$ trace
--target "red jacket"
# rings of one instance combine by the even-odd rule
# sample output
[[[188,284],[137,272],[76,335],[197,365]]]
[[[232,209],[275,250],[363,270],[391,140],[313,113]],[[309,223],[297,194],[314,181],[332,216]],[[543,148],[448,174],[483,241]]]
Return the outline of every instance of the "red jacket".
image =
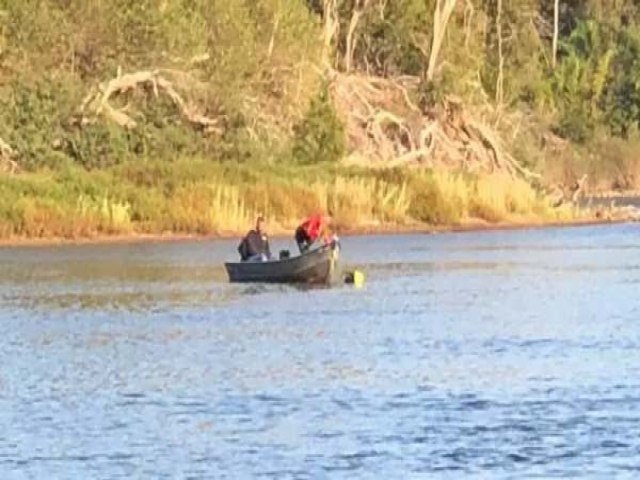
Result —
[[[319,236],[322,225],[322,216],[319,214],[313,214],[306,219],[301,225],[303,229],[307,234],[312,241],[315,241]]]

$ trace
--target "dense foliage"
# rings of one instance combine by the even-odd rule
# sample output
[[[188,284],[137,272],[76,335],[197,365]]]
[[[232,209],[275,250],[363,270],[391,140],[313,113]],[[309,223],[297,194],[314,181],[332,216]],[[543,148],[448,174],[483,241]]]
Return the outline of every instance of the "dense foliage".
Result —
[[[111,0],[0,0],[0,140],[14,149],[16,162],[23,171],[60,178],[61,172],[101,172],[136,165],[138,173],[156,186],[168,172],[175,176],[174,163],[215,162],[214,170],[227,163],[249,170],[277,162],[276,170],[291,165],[334,163],[354,149],[330,92],[331,70],[375,77],[417,79],[417,88],[407,93],[420,108],[451,94],[461,98],[467,109],[496,130],[516,159],[529,168],[537,169],[551,182],[570,179],[590,172],[592,187],[640,187],[636,150],[640,117],[640,2],[636,0],[456,0]],[[124,90],[109,100],[114,108],[136,122],[136,128],[125,128],[100,111],[90,116],[81,109],[89,95],[119,75],[146,70],[160,71],[197,115],[220,120],[220,131],[207,132],[186,121],[174,98],[158,95],[157,86],[144,85]],[[427,192],[414,198],[411,217],[440,222],[457,216],[429,210],[438,197],[432,180],[410,184]],[[74,210],[92,203],[113,200],[109,191],[87,192],[75,186],[59,196],[67,195]],[[10,193],[41,190],[5,179]],[[447,23],[433,14],[448,4],[455,6]],[[434,46],[438,30],[445,33],[436,57]],[[167,186],[161,193],[173,201],[176,192]],[[9,198],[7,208],[21,206]],[[131,201],[120,194],[116,203]]]
[[[118,1],[0,0],[0,137],[19,150],[25,167],[54,166],[69,160],[93,168],[115,163],[131,156],[171,157],[183,153],[202,153],[223,158],[250,158],[285,148],[308,107],[317,96],[322,66],[323,21],[333,6],[338,23],[328,61],[339,70],[346,67],[349,43],[354,46],[349,68],[383,76],[424,75],[431,48],[435,0],[164,0]],[[626,138],[634,137],[640,121],[640,8],[636,0],[558,1],[559,14],[557,63],[553,59],[554,4],[537,0],[474,0],[458,1],[449,23],[436,77],[437,89],[462,95],[472,103],[480,98],[534,115],[558,135],[578,144],[588,142],[596,132]],[[170,107],[142,98],[135,104],[146,121],[138,133],[122,133],[112,126],[96,125],[81,131],[69,121],[87,93],[99,83],[114,77],[119,68],[126,72],[157,67],[188,70],[206,87],[198,89],[194,98],[207,112],[223,112],[230,119],[224,139],[202,138],[181,123]],[[248,130],[252,147],[247,147],[247,136],[231,130]]]

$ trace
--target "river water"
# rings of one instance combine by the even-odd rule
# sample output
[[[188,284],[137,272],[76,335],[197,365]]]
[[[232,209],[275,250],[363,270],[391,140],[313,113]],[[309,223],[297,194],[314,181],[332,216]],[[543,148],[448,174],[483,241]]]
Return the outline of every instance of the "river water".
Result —
[[[342,258],[366,272],[367,282],[361,290],[346,285],[328,289],[304,289],[282,286],[228,285],[221,261],[235,257],[235,242],[219,241],[122,245],[0,248],[0,479],[260,478],[287,479],[514,478],[639,478],[640,461],[640,226],[634,225],[428,235],[344,237]]]

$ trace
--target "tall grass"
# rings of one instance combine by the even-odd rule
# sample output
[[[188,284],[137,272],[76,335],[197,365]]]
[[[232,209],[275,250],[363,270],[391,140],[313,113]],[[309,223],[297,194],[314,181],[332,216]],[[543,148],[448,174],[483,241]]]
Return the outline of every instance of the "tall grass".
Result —
[[[403,224],[409,219],[407,214],[410,204],[406,181],[399,184],[395,184],[384,180],[368,178],[352,178],[339,176],[330,182],[315,182],[312,187],[317,197],[322,210],[334,213],[337,225],[344,227],[355,226],[378,225],[385,223]]]
[[[92,229],[96,232],[113,233],[129,233],[134,229],[131,220],[131,205],[125,201],[119,201],[111,199],[106,195],[100,198],[95,198],[82,194],[78,197],[76,210],[72,219],[75,229],[79,229],[90,232]]]
[[[469,202],[469,212],[472,216],[495,222],[508,220],[516,216],[521,216],[534,218],[541,216],[546,218],[550,212],[542,198],[534,191],[528,183],[520,179],[515,179],[503,174],[495,174],[490,176],[480,177],[475,180],[474,190]]]
[[[478,176],[447,171],[413,170],[378,172],[333,167],[328,169],[299,168],[293,172],[281,166],[235,166],[198,159],[189,159],[172,163],[126,164],[106,170],[91,172],[78,168],[52,173],[25,173],[12,177],[0,177],[0,237],[87,237],[95,235],[149,233],[241,233],[251,226],[257,213],[267,216],[273,232],[291,231],[304,216],[316,211],[332,211],[339,230],[416,225],[457,225],[474,218],[492,222],[531,221],[566,218],[576,213],[551,208],[546,199],[524,181],[501,175]]]
[[[566,209],[559,210],[551,207],[548,200],[524,180],[503,174],[473,175],[445,170],[423,172],[413,180],[413,201],[409,213],[418,219],[428,223],[444,225],[459,224],[471,219],[479,219],[492,223],[549,220],[564,219],[568,218]]]

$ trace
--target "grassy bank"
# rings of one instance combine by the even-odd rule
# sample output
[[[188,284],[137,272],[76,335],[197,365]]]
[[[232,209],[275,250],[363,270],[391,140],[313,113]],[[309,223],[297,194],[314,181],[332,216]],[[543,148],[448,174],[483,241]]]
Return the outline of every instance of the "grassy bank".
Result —
[[[527,183],[504,176],[467,172],[528,170],[541,176],[538,183],[571,199],[575,182],[586,177],[585,192],[640,189],[640,101],[640,10],[629,0],[610,10],[601,0],[551,6],[517,0],[508,4],[452,2],[451,18],[437,20],[440,2],[413,0],[386,2],[326,2],[315,0],[194,1],[180,0],[124,2],[38,0],[0,1],[0,238],[91,238],[107,236],[241,233],[261,211],[269,217],[271,231],[288,231],[305,215],[316,209],[333,209],[340,229],[375,231],[438,227],[558,222],[576,217],[576,211],[552,209]],[[381,165],[445,166],[451,170],[375,170]],[[561,17],[556,44],[550,39],[551,23]],[[434,31],[446,32],[438,49],[432,41]],[[352,161],[371,170],[344,167]]]
[[[219,163],[202,159],[187,158],[174,162],[147,162],[127,163],[107,169],[90,171],[77,167],[0,177],[0,239],[65,238],[75,239],[109,235],[180,234],[238,234],[246,231],[259,211],[267,215],[273,233],[290,231],[302,217],[316,210],[333,210],[338,231],[411,229],[420,225],[453,226],[479,220],[490,223],[521,222],[552,222],[571,218],[574,213],[567,209],[555,209],[525,182],[502,175],[481,176],[447,171],[386,170],[354,169],[336,166],[289,167],[282,165],[258,165]]]

